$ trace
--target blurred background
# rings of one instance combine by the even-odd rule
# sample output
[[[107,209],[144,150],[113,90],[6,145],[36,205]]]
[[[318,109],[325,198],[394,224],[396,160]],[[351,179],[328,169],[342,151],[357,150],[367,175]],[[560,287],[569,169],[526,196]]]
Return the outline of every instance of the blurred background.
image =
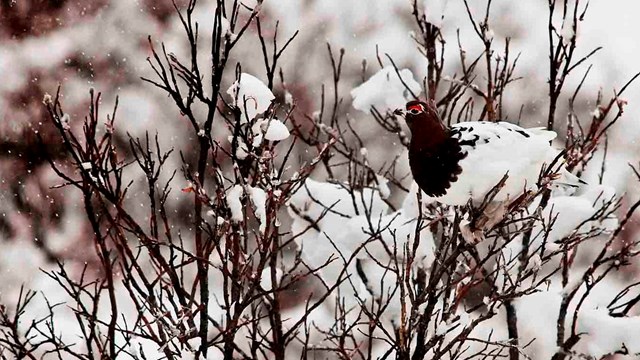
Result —
[[[0,303],[12,304],[22,285],[54,295],[58,289],[39,269],[53,269],[58,260],[77,270],[96,261],[79,193],[55,187],[61,183],[46,161],[47,157],[64,164],[62,146],[42,104],[44,93],[54,94],[60,84],[63,107],[71,118],[70,127],[79,129],[88,109],[90,88],[102,93],[102,111],[104,116],[112,110],[118,95],[117,135],[122,145],[127,145],[127,132],[134,136],[158,133],[163,146],[183,151],[188,160],[195,137],[189,124],[161,91],[140,79],[154,75],[146,60],[150,54],[148,36],[154,44],[164,43],[168,51],[181,58],[189,48],[171,0],[0,0],[0,215]],[[350,91],[380,69],[379,58],[388,66],[387,53],[400,68],[410,68],[418,80],[426,75],[426,60],[417,49],[411,36],[415,29],[410,0],[265,0],[260,14],[266,38],[277,33],[279,44],[300,31],[282,58],[282,78],[278,77],[273,92],[283,103],[287,93],[291,94],[300,113],[311,115],[318,110],[322,86],[332,87],[330,59],[327,47],[345,50],[339,94],[345,99],[339,113],[353,121],[367,148],[371,162],[381,164],[403,151],[395,136],[384,134],[368,114],[350,107]],[[522,108],[522,123],[533,126],[546,126],[548,84],[547,1],[520,1],[494,0],[491,27],[498,45],[511,38],[511,53],[520,55],[515,73],[520,80],[512,85],[504,104],[506,117],[516,118]],[[634,0],[593,0],[578,30],[578,57],[601,45],[603,49],[587,61],[593,65],[576,105],[586,119],[595,109],[595,98],[600,89],[608,98],[640,69],[638,40],[640,4]],[[640,194],[628,164],[638,164],[640,127],[640,83],[632,85],[623,96],[628,102],[623,119],[610,131],[604,182],[635,200]],[[457,32],[469,59],[479,56],[483,46],[472,29],[462,1],[425,1],[424,5],[440,21],[447,46],[444,74],[452,75],[458,71]],[[243,71],[266,80],[258,36],[244,36],[234,51],[230,64],[241,63]],[[204,64],[213,24],[214,7],[211,1],[200,1],[195,12],[200,28],[201,57]],[[175,196],[168,205],[188,229],[187,197]],[[557,118],[565,118],[567,101],[587,66],[571,75]],[[482,16],[487,2],[474,0],[472,11]],[[632,221],[626,230],[627,236],[638,237],[637,224]],[[222,128],[213,131],[217,139],[227,139],[227,130]],[[179,155],[173,156],[169,167],[180,169]],[[596,178],[599,169],[586,169],[585,177]],[[232,70],[221,87],[225,89],[234,81]],[[562,134],[566,125],[558,121],[556,130]],[[133,204],[137,195],[135,188],[129,193]],[[185,0],[175,0],[178,8],[185,7]],[[247,6],[256,6],[255,0],[246,0]],[[183,179],[177,179],[174,188],[181,187]],[[256,34],[255,25],[247,30]],[[321,181],[327,174],[316,174]]]

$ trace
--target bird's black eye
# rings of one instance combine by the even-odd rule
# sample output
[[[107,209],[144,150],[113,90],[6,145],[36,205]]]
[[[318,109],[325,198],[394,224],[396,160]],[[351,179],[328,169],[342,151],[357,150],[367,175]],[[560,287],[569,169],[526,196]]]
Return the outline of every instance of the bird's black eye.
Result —
[[[421,112],[417,109],[410,109],[408,112],[413,115],[417,115]]]

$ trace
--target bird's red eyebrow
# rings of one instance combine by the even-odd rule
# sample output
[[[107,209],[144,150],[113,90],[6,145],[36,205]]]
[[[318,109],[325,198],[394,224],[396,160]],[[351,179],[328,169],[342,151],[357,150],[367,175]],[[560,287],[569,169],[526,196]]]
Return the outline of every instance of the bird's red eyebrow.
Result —
[[[411,106],[410,106],[406,109],[409,110],[414,110],[414,109],[419,111],[423,111],[423,109],[421,105],[420,104],[416,104]]]

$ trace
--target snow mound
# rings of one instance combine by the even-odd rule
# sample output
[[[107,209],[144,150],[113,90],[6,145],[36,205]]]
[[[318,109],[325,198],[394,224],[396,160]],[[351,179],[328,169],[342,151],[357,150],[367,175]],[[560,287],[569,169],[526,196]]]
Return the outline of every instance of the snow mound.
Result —
[[[292,196],[289,201],[289,212],[294,221],[292,228],[294,234],[307,228],[310,220],[317,223],[317,227],[331,234],[343,232],[345,220],[361,214],[369,214],[372,219],[378,219],[387,213],[388,205],[384,202],[376,189],[366,188],[359,190],[350,190],[347,185],[338,183],[320,182],[308,178],[305,182]]]
[[[586,348],[587,354],[598,359],[626,348],[630,353],[635,354],[640,353],[640,345],[637,341],[637,334],[640,333],[640,317],[636,316],[632,317],[611,317],[606,309],[590,309],[582,312],[578,318],[578,331],[583,334],[583,342]]]
[[[553,225],[549,232],[548,237],[548,242],[557,242],[570,235],[575,231],[582,233],[587,232],[596,227],[603,227],[606,232],[611,232],[617,227],[618,223],[617,219],[613,215],[600,222],[590,219],[600,211],[598,210],[608,202],[615,198],[615,189],[604,185],[592,185],[583,190],[581,194],[573,196],[562,196],[552,197],[542,213],[543,218],[549,221],[553,221]],[[536,233],[542,231],[538,225]]]
[[[283,122],[275,118],[268,122],[267,129],[265,135],[265,139],[271,141],[280,141],[285,139],[289,137],[290,133],[286,126],[285,126]]]
[[[272,291],[274,288],[274,284],[272,283],[271,274],[272,269],[269,265],[262,270],[260,277],[260,285],[263,290],[268,291]],[[275,268],[276,288],[278,285],[278,281],[279,283],[283,276],[283,271],[279,268]]]
[[[226,197],[226,201],[229,208],[231,212],[231,220],[235,222],[241,222],[243,219],[242,205],[241,198],[244,192],[242,186],[236,183],[231,189],[227,191]]]
[[[387,66],[375,74],[364,83],[351,91],[351,95],[353,99],[353,108],[367,113],[373,105],[380,111],[394,110],[403,107],[407,101],[412,98],[412,91],[416,96],[421,93],[422,89],[420,84],[414,78],[412,72],[408,69],[398,70],[398,74],[393,66]]]
[[[249,187],[251,201],[255,209],[255,214],[258,219],[260,223],[259,230],[262,235],[266,231],[267,220],[266,205],[267,197],[265,191],[259,188],[255,187]]]
[[[242,73],[239,81],[235,81],[227,90],[227,94],[233,97],[233,104],[241,109],[242,115],[242,121],[252,120],[259,114],[263,113],[268,109],[275,97],[269,88],[259,79],[247,73]]]

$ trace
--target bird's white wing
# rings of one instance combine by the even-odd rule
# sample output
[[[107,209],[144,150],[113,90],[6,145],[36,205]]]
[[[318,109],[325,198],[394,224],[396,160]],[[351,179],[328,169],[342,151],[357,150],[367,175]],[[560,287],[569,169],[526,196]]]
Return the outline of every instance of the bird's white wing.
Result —
[[[507,174],[508,178],[505,186],[494,200],[500,201],[517,197],[525,190],[533,187],[536,183],[543,164],[550,163],[558,152],[548,144],[556,137],[556,133],[538,128],[530,129],[525,129],[513,124],[502,122],[495,123],[487,122],[463,122],[451,126],[452,136],[459,140],[460,148],[468,155],[458,163],[462,169],[461,173],[444,196],[437,198],[439,202],[454,205],[463,205],[469,201],[478,202],[482,201],[485,195]]]
[[[463,122],[453,125],[451,129],[455,138],[459,139],[461,146],[467,152],[479,150],[502,148],[519,144],[521,150],[527,150],[533,144],[539,145],[542,141],[548,146],[548,142],[553,140],[558,135],[553,131],[549,131],[542,128],[535,128],[525,129],[517,125],[506,122],[499,122],[495,123],[482,121],[476,122]]]

